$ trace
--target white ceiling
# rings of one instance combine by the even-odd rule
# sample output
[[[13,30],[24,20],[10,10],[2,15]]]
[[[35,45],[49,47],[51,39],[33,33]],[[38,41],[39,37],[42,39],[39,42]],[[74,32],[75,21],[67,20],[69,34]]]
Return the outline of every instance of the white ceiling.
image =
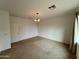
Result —
[[[10,13],[10,15],[21,16],[19,17],[33,18],[33,15],[38,12],[40,13],[40,16],[39,17],[43,19],[46,18],[51,17],[65,13],[70,12],[73,10],[75,10],[79,5],[79,0],[0,0],[0,9],[9,11]],[[56,9],[52,10],[49,10],[48,7],[52,5],[55,4],[56,5]]]

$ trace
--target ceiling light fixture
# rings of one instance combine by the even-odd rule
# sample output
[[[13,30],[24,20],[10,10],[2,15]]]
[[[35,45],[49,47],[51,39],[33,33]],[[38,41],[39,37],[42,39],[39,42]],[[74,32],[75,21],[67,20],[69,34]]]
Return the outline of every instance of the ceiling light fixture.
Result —
[[[39,16],[39,13],[36,13],[36,17],[37,15],[36,19],[33,20],[36,22],[40,22],[40,20],[38,16]]]

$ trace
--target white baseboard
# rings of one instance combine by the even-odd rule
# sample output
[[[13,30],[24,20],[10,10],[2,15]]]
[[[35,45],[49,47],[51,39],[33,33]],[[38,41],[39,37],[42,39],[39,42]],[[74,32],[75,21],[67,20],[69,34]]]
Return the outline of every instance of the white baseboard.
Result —
[[[17,41],[10,43],[12,44],[18,42],[25,40],[27,40],[38,36],[32,36],[34,37],[30,37]]]

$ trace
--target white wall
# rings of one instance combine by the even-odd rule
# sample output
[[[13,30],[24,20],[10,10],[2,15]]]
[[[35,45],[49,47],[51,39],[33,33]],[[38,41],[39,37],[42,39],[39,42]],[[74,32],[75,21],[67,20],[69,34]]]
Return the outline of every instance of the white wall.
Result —
[[[74,14],[68,14],[59,16],[53,18],[53,17],[48,19],[42,20],[39,24],[39,36],[47,38],[53,40],[61,42],[68,43],[66,44],[70,43],[70,41],[72,38],[72,32],[73,26]]]
[[[25,39],[26,39],[37,36],[45,37],[46,38],[57,41],[69,44],[71,39],[72,39],[72,32],[73,26],[74,14],[65,14],[67,15],[63,15],[52,18],[47,19],[43,20],[41,20],[41,22],[37,25],[33,20],[21,18],[19,17],[11,16],[10,18],[11,22],[10,20],[11,26],[11,38],[12,40],[11,41],[12,43],[15,42]],[[39,31],[39,36],[38,34]]]
[[[11,38],[12,40],[11,41],[12,43],[15,42],[25,39],[26,39],[37,36],[38,34],[37,25],[33,20],[21,18],[19,17],[11,16],[10,18],[11,22],[10,20],[11,26]]]
[[[9,13],[5,11],[0,11],[0,51],[2,51],[6,49],[11,48],[10,35],[10,26],[9,17]]]

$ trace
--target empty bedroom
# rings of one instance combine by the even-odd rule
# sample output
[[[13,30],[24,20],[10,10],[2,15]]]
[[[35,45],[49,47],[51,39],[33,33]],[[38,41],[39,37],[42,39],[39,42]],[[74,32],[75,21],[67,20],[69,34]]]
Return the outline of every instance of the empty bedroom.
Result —
[[[79,0],[0,0],[0,59],[79,59]]]

